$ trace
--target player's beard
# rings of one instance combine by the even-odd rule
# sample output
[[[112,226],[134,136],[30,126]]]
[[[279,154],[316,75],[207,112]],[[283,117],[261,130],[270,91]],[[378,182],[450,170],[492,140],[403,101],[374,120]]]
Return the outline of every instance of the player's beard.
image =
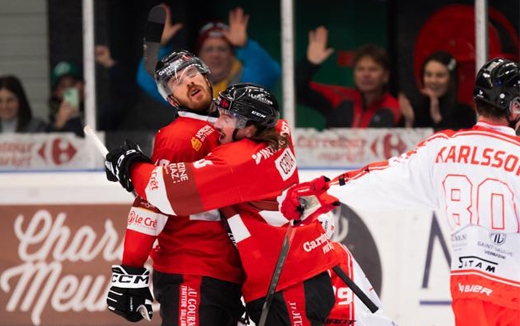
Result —
[[[190,98],[189,102],[189,107],[190,107],[195,110],[208,110],[211,105],[211,95],[204,90],[201,90],[199,94],[197,94],[199,98]]]
[[[188,90],[187,99],[175,99],[180,105],[182,107],[188,108],[195,111],[208,111],[211,105],[212,98],[211,89],[207,89],[204,85],[194,85],[199,91],[195,96],[191,96],[192,87]]]

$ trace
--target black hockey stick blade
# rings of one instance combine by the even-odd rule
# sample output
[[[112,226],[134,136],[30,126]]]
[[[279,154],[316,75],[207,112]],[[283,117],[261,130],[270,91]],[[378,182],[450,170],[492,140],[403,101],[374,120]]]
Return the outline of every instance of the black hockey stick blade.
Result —
[[[353,292],[365,305],[370,311],[370,312],[374,313],[380,308],[369,298],[339,266],[336,266],[332,268],[332,269]]]
[[[289,223],[277,261],[269,286],[268,291],[265,302],[264,302],[258,326],[265,326],[270,306],[274,297],[280,276],[282,271],[293,239],[296,231],[295,227],[290,223]]]
[[[156,63],[157,63],[159,50],[161,43],[161,38],[164,28],[166,16],[165,8],[161,5],[156,5],[149,12],[144,35],[143,46],[143,53],[145,69],[154,78]]]

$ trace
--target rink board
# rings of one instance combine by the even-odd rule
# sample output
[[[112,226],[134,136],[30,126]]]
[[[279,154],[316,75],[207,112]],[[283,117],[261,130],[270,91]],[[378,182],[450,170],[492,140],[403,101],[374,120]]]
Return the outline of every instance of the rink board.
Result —
[[[37,325],[128,325],[127,321],[106,311],[105,294],[109,286],[110,266],[120,262],[126,216],[133,197],[116,184],[107,182],[103,172],[84,172],[50,173],[0,173],[0,216],[2,223],[0,234],[2,249],[0,253],[0,326]],[[449,245],[449,233],[443,219],[428,211],[403,210],[376,214],[359,210],[353,211],[344,206],[336,211],[337,227],[334,240],[346,243],[381,296],[385,313],[402,326],[412,325],[447,326],[454,324],[450,306],[449,283],[449,256],[443,250],[442,243]],[[305,170],[300,173],[302,181],[324,174],[332,177],[341,170]],[[153,322],[146,325],[160,325],[158,311]]]

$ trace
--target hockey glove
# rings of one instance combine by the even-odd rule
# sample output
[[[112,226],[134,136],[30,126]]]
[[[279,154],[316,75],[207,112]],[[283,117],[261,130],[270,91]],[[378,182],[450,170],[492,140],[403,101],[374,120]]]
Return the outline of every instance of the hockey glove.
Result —
[[[127,139],[122,146],[112,150],[106,155],[105,168],[106,175],[108,180],[114,182],[119,181],[126,190],[130,192],[134,190],[134,188],[130,176],[130,168],[133,163],[138,162],[142,162],[151,163],[151,159],[145,156],[137,144]]]
[[[112,285],[108,293],[107,300],[108,309],[113,312],[123,317],[129,321],[134,322],[140,321],[143,318],[150,321],[153,315],[152,304],[153,298],[149,288],[150,276],[150,271],[145,268],[137,268],[120,265],[112,265]]]
[[[288,190],[286,197],[282,203],[281,211],[286,218],[290,220],[299,220],[306,223],[310,223],[317,219],[322,214],[329,212],[340,204],[339,199],[326,193],[327,189],[329,189],[328,178],[323,176],[308,182],[302,183],[294,186]]]

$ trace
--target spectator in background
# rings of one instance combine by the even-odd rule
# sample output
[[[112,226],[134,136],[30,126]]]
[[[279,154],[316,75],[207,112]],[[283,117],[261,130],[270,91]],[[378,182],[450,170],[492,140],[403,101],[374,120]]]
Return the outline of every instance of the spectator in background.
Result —
[[[84,82],[78,66],[70,62],[62,61],[57,64],[52,71],[51,80],[52,86],[51,93],[51,97],[49,101],[49,109],[50,107],[49,118],[50,122],[45,129],[49,132],[73,132],[77,135],[82,137],[84,136],[83,129],[84,93]]]
[[[400,112],[398,101],[388,92],[387,88],[390,72],[390,65],[389,60],[384,49],[376,45],[370,44],[363,46],[356,51],[353,64],[355,89],[342,86],[320,84],[312,81],[313,76],[322,64],[333,52],[333,48],[327,48],[328,31],[325,27],[321,26],[309,32],[309,42],[306,55],[296,67],[295,71],[297,102],[308,106],[320,112],[326,120],[326,128],[344,128],[349,127],[358,128],[395,127],[400,120]]]
[[[45,130],[45,122],[38,118],[33,117],[31,108],[20,80],[14,76],[0,76],[0,133],[19,133],[42,132]]]
[[[123,122],[126,118],[133,107],[137,99],[137,85],[134,78],[128,72],[129,70],[121,66],[112,56],[109,47],[104,45],[97,45],[95,48],[95,56],[96,62],[102,66],[108,72],[110,87],[109,99],[98,106],[97,119],[97,125],[99,130],[110,131],[118,130]]]
[[[323,177],[288,190],[281,209],[289,217],[302,215],[296,210],[301,208],[302,199],[296,195],[305,191],[306,198],[313,198],[315,211],[327,212],[318,205],[332,202],[335,196],[348,206],[379,211],[402,209],[430,209],[442,212],[451,232],[451,269],[450,286],[456,326],[507,326],[520,325],[520,234],[518,212],[520,204],[520,185],[518,178],[520,143],[514,132],[520,127],[520,64],[506,59],[496,57],[483,65],[477,74],[474,90],[474,98],[479,116],[478,122],[469,130],[455,132],[448,130],[437,133],[423,141],[414,149],[400,156],[367,165],[360,169],[341,174],[323,186]]]
[[[237,83],[248,82],[259,84],[271,91],[281,75],[281,66],[258,43],[248,38],[247,29],[249,15],[245,15],[243,9],[237,8],[229,12],[229,26],[221,22],[209,22],[201,28],[196,45],[195,53],[209,66],[213,88],[213,96],[217,97],[220,91],[224,90],[227,86]],[[164,103],[164,99],[158,92],[154,79],[146,71],[142,59],[138,67],[137,80],[139,85],[153,98]],[[173,46],[168,45],[170,41],[182,26],[180,23],[172,24],[170,19],[170,8],[166,7],[167,16],[159,53],[159,59],[173,50]]]
[[[426,59],[421,68],[421,95],[418,100],[410,102],[404,93],[399,94],[399,100],[402,112],[405,127],[430,127],[435,130],[450,129],[456,130],[466,128],[471,128],[476,122],[476,111],[470,106],[460,103],[457,98],[458,90],[458,76],[457,61],[449,52],[438,51],[433,53]]]

